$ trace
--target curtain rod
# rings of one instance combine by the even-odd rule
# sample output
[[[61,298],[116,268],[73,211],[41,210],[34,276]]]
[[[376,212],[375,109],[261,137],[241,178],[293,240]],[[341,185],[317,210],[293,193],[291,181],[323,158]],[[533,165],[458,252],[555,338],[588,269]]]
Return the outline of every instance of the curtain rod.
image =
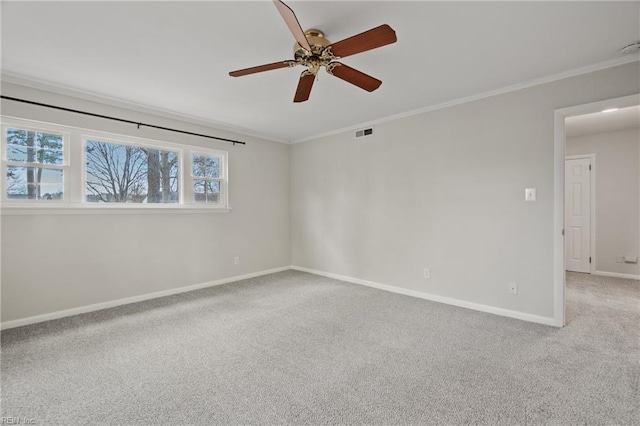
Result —
[[[41,103],[23,99],[0,95],[0,98],[13,101],[49,108],[80,114],[127,123],[137,125],[138,129],[142,126],[178,133],[201,137],[213,139],[231,143],[235,146],[237,144],[246,145],[245,142],[208,135],[191,132],[165,127],[128,120],[120,118],[97,114],[48,104]]]

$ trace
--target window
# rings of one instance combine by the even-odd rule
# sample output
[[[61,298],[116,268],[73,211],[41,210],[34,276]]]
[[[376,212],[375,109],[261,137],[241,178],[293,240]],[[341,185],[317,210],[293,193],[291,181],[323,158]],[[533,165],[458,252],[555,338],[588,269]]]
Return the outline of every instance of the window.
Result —
[[[128,203],[179,203],[179,152],[173,151],[113,143],[95,140],[87,140],[85,144],[85,190],[87,202]]]
[[[198,153],[193,153],[191,157],[191,174],[193,189],[194,201],[201,203],[220,203],[221,199],[221,187],[220,168],[221,158],[217,156]]]
[[[67,170],[65,148],[67,144],[65,134],[35,129],[30,129],[15,127],[6,127],[4,133],[5,148],[3,154],[5,169],[3,174],[6,178],[4,191],[8,200],[20,200],[24,201],[39,200],[65,200],[65,184]]]
[[[228,211],[227,182],[227,152],[212,149],[92,131],[78,128],[45,124],[24,120],[3,118],[2,135],[2,197],[5,207],[36,208],[45,206],[95,209],[96,207],[129,209],[136,206],[141,209],[162,208]]]

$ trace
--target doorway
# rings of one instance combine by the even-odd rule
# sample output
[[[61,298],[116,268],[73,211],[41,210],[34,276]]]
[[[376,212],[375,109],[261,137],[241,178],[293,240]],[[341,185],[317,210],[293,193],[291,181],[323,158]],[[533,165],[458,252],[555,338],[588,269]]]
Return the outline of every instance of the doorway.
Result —
[[[591,120],[597,118],[593,123],[601,125],[603,120],[596,117],[610,117],[607,113],[640,105],[640,93],[628,96],[555,110],[554,139],[554,322],[557,326],[565,326],[566,271],[623,278],[640,279],[640,274],[637,270],[637,257],[640,252],[640,225],[621,227],[623,234],[612,235],[611,240],[618,241],[631,234],[636,237],[622,249],[606,252],[602,244],[596,246],[596,236],[599,242],[606,226],[600,226],[602,211],[606,210],[609,195],[620,193],[619,188],[628,186],[631,181],[635,187],[633,197],[627,197],[625,208],[616,207],[618,212],[629,212],[629,216],[640,216],[640,179],[638,175],[627,177],[617,176],[612,188],[601,191],[602,181],[596,187],[595,180],[598,167],[603,168],[599,157],[590,146],[590,151],[577,151],[567,144],[568,137],[566,123],[578,117]],[[597,269],[607,262],[613,262],[625,267],[634,273],[610,273]],[[636,147],[636,152],[631,159],[640,165],[640,156]],[[596,209],[595,201],[599,190],[601,195],[600,201],[602,205]],[[623,215],[617,215],[614,222],[627,220]]]

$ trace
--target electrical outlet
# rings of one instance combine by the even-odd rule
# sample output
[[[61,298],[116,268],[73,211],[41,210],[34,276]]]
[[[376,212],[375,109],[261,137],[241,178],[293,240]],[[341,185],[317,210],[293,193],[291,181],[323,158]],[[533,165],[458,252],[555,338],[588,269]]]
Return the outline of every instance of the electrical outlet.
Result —
[[[615,259],[616,263],[624,263],[624,260],[625,262],[624,256],[616,256]]]
[[[425,268],[423,272],[423,277],[426,279],[430,279],[431,277],[430,269],[429,268]]]
[[[517,294],[518,292],[518,290],[517,283],[513,282],[510,282],[508,288],[508,293],[511,294]]]
[[[240,263],[240,257],[235,257],[234,260],[234,264],[236,264],[236,265]]]

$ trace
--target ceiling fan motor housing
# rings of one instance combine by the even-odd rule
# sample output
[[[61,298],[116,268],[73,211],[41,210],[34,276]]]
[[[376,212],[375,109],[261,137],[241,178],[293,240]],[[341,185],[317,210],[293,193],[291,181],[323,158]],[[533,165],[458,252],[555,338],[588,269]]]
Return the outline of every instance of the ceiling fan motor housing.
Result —
[[[310,29],[305,32],[305,36],[310,45],[312,50],[310,54],[318,56],[321,55],[324,49],[332,43],[329,40],[325,38],[323,33],[321,31],[314,29]],[[300,59],[304,59],[310,57],[309,53],[296,42],[294,45],[294,56],[296,60]]]

